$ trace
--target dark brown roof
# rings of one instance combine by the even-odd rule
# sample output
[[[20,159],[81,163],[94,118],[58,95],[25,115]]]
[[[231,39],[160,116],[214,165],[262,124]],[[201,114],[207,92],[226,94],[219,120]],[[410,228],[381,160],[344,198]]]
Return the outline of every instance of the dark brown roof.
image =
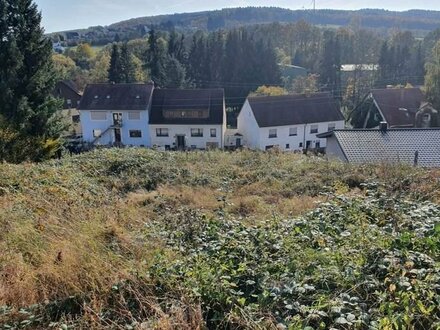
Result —
[[[91,84],[86,87],[80,103],[79,110],[147,110],[149,105],[153,89],[153,85],[149,84]]]
[[[292,125],[311,123],[338,121],[344,120],[344,117],[339,109],[336,102],[329,93],[317,93],[307,96],[303,94],[276,96],[249,97],[248,100],[257,121],[259,127],[268,127]]]
[[[402,127],[407,126],[411,127],[415,125],[415,116],[419,109],[424,99],[424,96],[420,88],[401,88],[399,89],[380,89],[372,90],[371,94],[376,103],[379,108],[379,110],[390,127]]]
[[[153,98],[150,116],[150,124],[199,124],[203,125],[208,124],[223,124],[225,114],[224,99],[224,89],[154,89]],[[164,111],[208,111],[208,118],[164,118]]]
[[[60,81],[60,84],[63,84],[79,95],[81,95],[81,94],[76,84],[76,83],[71,80],[64,80]]]

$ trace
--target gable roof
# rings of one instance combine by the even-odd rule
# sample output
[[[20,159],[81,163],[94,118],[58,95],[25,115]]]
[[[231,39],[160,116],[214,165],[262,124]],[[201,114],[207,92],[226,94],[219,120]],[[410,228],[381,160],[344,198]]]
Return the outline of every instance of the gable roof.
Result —
[[[338,143],[348,162],[353,163],[397,163],[406,164],[412,166],[414,163],[416,152],[418,152],[418,165],[425,167],[440,167],[440,129],[389,129],[385,131],[379,130],[353,129],[351,130],[336,130],[318,135],[321,138],[334,136]]]
[[[302,94],[275,96],[251,97],[247,98],[259,126],[260,127],[268,127],[292,125],[311,123],[342,121],[344,117],[338,107],[336,102],[329,93],[316,93],[309,96]]]
[[[224,89],[155,89],[153,95],[150,117],[150,124],[199,124],[203,125],[210,124],[223,124],[225,114],[224,101]],[[185,113],[192,111],[203,111],[208,114],[206,118],[182,117],[167,118],[163,115],[165,111],[173,111]]]
[[[58,83],[66,86],[66,87],[70,89],[74,92],[80,96],[81,94],[75,82],[71,80],[63,80]]]
[[[151,97],[154,87],[152,84],[91,84],[86,87],[78,109],[81,110],[147,110],[150,103]]]
[[[397,89],[377,89],[371,91],[372,96],[382,115],[390,127],[413,127],[415,124],[415,116],[424,99],[424,96],[420,88],[401,88]]]

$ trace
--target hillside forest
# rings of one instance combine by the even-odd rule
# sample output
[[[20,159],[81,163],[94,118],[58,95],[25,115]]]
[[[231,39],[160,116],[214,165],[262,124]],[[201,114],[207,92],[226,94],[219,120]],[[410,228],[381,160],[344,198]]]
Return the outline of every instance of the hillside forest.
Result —
[[[257,25],[225,31],[205,32],[200,31],[192,35],[174,31],[170,32],[152,29],[145,38],[114,42],[98,49],[84,43],[66,50],[64,54],[54,54],[54,61],[61,79],[72,79],[82,88],[88,83],[120,82],[143,82],[152,80],[160,88],[225,88],[228,107],[238,110],[248,94],[265,85],[273,88],[263,89],[268,93],[276,93],[329,91],[348,108],[354,108],[370,88],[411,84],[417,86],[424,84],[426,64],[433,61],[432,49],[440,37],[440,30],[433,31],[423,39],[415,38],[412,32],[397,30],[385,37],[372,31],[359,28],[354,24],[347,28],[325,29],[314,26],[304,21],[293,24],[273,24]],[[308,76],[293,77],[287,74],[285,69],[292,65],[307,69]],[[343,72],[343,64],[357,64],[351,72]],[[368,64],[376,70],[365,70],[362,65]]]

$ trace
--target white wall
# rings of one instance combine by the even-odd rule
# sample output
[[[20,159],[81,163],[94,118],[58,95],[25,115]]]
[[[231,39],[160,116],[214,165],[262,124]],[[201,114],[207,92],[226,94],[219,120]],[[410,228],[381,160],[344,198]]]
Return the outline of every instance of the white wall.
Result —
[[[80,112],[83,137],[84,141],[92,142],[96,139],[93,135],[93,130],[100,129],[104,133],[109,127],[113,125],[113,113],[118,112],[122,113],[121,141],[123,145],[143,146],[147,147],[151,145],[150,140],[150,135],[148,125],[149,120],[148,117],[148,111],[144,110],[140,111],[140,120],[128,120],[128,112],[136,112],[123,110],[121,111],[98,111],[106,113],[106,120],[91,120],[91,111],[87,110],[81,110]],[[114,130],[112,129],[104,134],[95,144],[106,145],[114,143]],[[143,133],[141,138],[130,138],[129,131],[131,130],[139,130]]]
[[[164,148],[166,144],[172,148],[176,147],[176,135],[184,135],[186,138],[186,147],[190,148],[195,145],[197,149],[206,149],[206,143],[211,142],[218,143],[219,148],[223,148],[223,141],[225,132],[224,125],[190,125],[192,124],[184,125],[150,125],[150,136],[151,146],[156,146]],[[156,128],[168,128],[168,137],[160,137],[156,136]],[[203,137],[191,137],[191,129],[195,129],[199,128],[203,128]],[[211,127],[216,129],[216,137],[211,137],[210,132]]]
[[[289,151],[302,150],[305,148],[307,141],[311,141],[311,145],[310,148],[315,148],[318,141],[320,144],[320,148],[326,148],[326,139],[320,139],[315,136],[318,134],[330,131],[329,130],[329,124],[336,124],[336,129],[343,129],[345,125],[344,121],[339,121],[337,122],[332,122],[316,123],[297,125],[271,127],[259,128],[259,132],[260,136],[258,148],[265,151],[267,146],[278,146],[282,150]],[[269,138],[269,133],[270,129],[277,129],[277,138]],[[293,126],[297,128],[297,136],[289,136],[290,130]],[[311,127],[314,125],[318,125],[318,132],[315,134],[310,133]],[[300,143],[303,143],[302,147],[300,147]],[[289,144],[289,148],[287,148],[287,144]]]
[[[330,158],[336,158],[346,162],[348,161],[343,152],[335,136],[331,136],[330,138],[327,138],[327,142],[326,155]]]
[[[247,99],[243,106],[237,119],[237,124],[238,132],[243,135],[243,142],[244,146],[252,149],[256,149],[260,148],[260,129],[258,125],[255,117],[252,111]]]

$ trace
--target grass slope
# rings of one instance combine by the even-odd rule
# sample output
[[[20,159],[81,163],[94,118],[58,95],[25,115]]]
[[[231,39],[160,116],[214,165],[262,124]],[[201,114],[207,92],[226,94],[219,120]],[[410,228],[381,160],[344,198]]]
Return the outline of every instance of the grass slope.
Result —
[[[386,166],[352,166],[298,155],[244,151],[235,153],[212,152],[165,153],[146,150],[129,149],[98,151],[72,158],[40,164],[0,165],[0,329],[309,329],[436,329],[440,327],[440,197],[438,171]]]

